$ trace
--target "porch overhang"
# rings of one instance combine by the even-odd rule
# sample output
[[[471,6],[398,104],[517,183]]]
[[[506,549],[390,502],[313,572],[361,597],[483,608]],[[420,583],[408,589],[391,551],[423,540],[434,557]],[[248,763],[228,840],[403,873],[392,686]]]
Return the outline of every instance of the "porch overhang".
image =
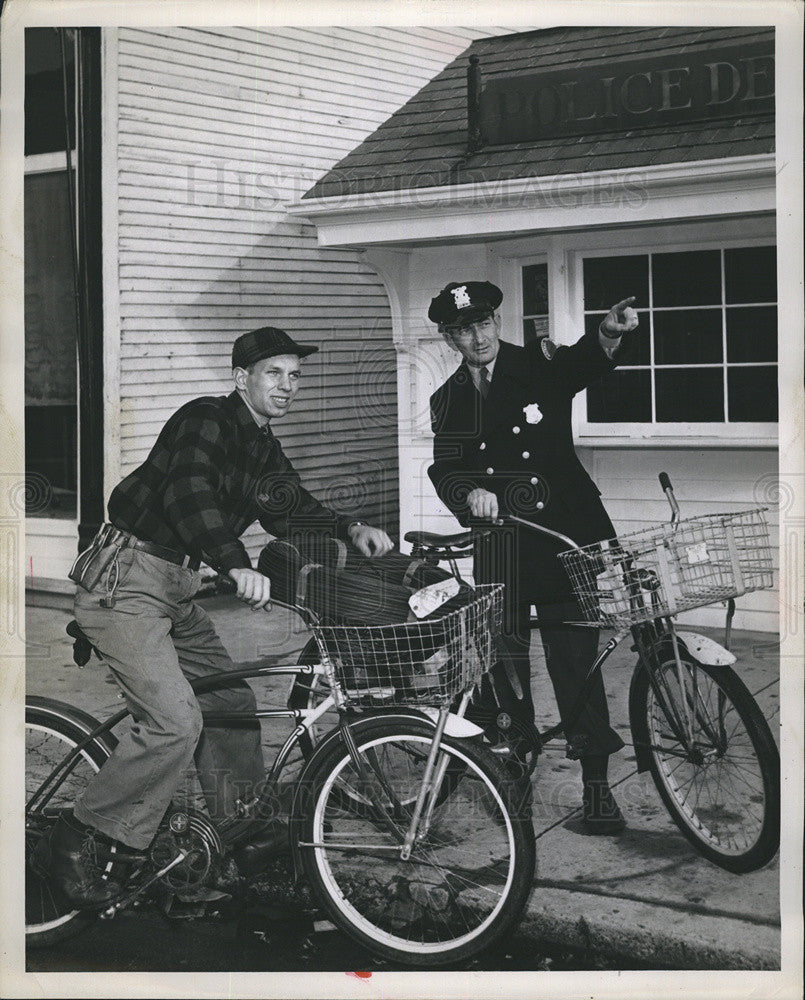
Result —
[[[455,242],[471,239],[496,239],[527,232],[630,225],[651,222],[775,212],[777,166],[774,153],[735,157],[569,174],[545,175],[490,182],[407,189],[299,200],[286,206],[290,215],[316,224],[319,245],[357,247]]]

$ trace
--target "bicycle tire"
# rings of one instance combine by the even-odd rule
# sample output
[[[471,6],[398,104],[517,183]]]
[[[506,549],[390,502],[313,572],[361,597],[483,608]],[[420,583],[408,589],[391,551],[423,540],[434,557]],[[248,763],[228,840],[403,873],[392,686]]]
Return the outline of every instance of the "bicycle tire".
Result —
[[[342,794],[343,785],[359,780],[344,742],[334,739],[307,775],[299,851],[307,878],[331,917],[341,929],[375,953],[408,966],[436,967],[468,959],[493,944],[520,918],[533,884],[536,860],[535,838],[529,811],[517,811],[511,806],[516,790],[506,779],[494,756],[472,741],[444,737],[442,746],[463,776],[450,795],[436,806],[433,823],[424,842],[415,845],[409,861],[400,860],[398,843],[376,812],[368,817],[364,809],[350,810],[351,796]],[[403,824],[410,815],[412,796],[405,791],[419,785],[424,758],[421,750],[431,744],[433,728],[418,720],[394,721],[376,717],[356,724],[352,731],[360,754],[383,760],[385,779],[396,797],[398,820]],[[475,850],[483,861],[473,869],[468,860]],[[327,845],[338,843],[349,845],[345,851]]]
[[[649,768],[659,795],[680,831],[706,859],[731,872],[743,873],[759,869],[773,859],[780,845],[780,761],[777,746],[762,712],[739,676],[730,667],[701,664],[682,652],[682,662],[688,678],[695,679],[697,700],[694,741],[699,756],[682,753],[682,745],[652,688],[645,665],[639,665],[633,701],[638,716],[633,720],[635,740],[649,749]],[[657,672],[665,681],[666,695],[681,709],[676,661],[670,648],[659,651]]]
[[[63,896],[29,865],[30,854],[41,836],[45,835],[54,823],[60,812],[71,806],[86,784],[108,758],[115,744],[114,738],[108,735],[92,741],[82,752],[76,767],[62,780],[53,797],[42,807],[29,808],[32,796],[49,772],[100,723],[88,715],[60,702],[37,698],[28,700],[25,715],[26,751],[25,758],[26,796],[26,823],[25,910],[26,944],[33,948],[48,946],[72,937],[91,923],[95,915],[74,909]],[[108,875],[114,866],[110,861],[106,869]]]

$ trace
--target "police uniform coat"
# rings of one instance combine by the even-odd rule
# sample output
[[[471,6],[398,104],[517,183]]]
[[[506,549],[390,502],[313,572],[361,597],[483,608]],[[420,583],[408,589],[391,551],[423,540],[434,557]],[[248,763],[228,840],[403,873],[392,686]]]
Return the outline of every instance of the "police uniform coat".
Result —
[[[543,341],[522,347],[501,340],[486,400],[475,387],[466,361],[431,397],[431,417],[434,434],[434,461],[428,472],[440,499],[466,527],[470,517],[465,497],[473,489],[479,486],[497,495],[501,513],[512,513],[564,534],[582,546],[613,536],[615,531],[600,499],[600,492],[577,457],[572,439],[571,408],[574,395],[613,369],[629,337],[625,334],[612,360],[602,348],[595,330],[570,347]],[[555,555],[562,550],[561,544],[522,527],[514,544],[519,599],[540,605],[560,603],[571,597],[570,583]],[[476,547],[476,580],[507,580],[499,566],[491,568]]]

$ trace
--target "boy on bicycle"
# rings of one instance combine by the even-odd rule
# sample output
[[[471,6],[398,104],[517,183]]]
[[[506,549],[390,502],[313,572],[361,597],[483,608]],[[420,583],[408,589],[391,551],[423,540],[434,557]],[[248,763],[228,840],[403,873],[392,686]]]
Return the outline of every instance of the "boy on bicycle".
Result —
[[[573,346],[558,346],[546,338],[522,347],[500,339],[500,289],[486,281],[451,282],[431,301],[428,316],[462,360],[460,366],[430,399],[435,459],[428,472],[439,497],[464,526],[473,518],[493,521],[504,513],[514,514],[565,534],[583,546],[616,534],[600,499],[600,493],[574,453],[570,409],[574,394],[614,369],[638,320],[630,298],[614,305],[597,330],[586,334]],[[531,604],[536,605],[548,669],[563,723],[597,652],[598,630],[562,624],[580,618],[569,582],[556,557],[558,545],[535,531],[494,531],[476,546],[476,582],[505,582],[510,599],[508,644],[517,681],[511,683],[502,668],[493,669],[494,693],[484,684],[482,709],[495,716],[502,710],[527,725],[533,723],[529,652]],[[599,675],[579,722],[567,735],[569,757],[581,760],[583,787],[583,822],[589,833],[619,833],[625,823],[607,782],[607,758],[624,745],[610,725],[604,687]]]
[[[110,559],[109,545],[116,547],[108,569],[89,590],[78,587],[75,602],[76,621],[109,664],[133,717],[110,759],[35,851],[33,865],[54,881],[75,907],[101,907],[120,893],[120,886],[104,878],[92,860],[97,844],[115,845],[124,858],[149,846],[176,789],[193,761],[213,821],[235,814],[237,802],[253,796],[265,775],[258,724],[231,728],[202,725],[202,710],[251,712],[256,706],[253,692],[244,680],[196,697],[188,682],[234,666],[205,611],[192,600],[202,582],[198,571],[201,560],[236,582],[238,598],[255,609],[264,608],[270,599],[270,580],[253,569],[240,535],[256,520],[273,535],[287,534],[291,523],[349,539],[365,556],[382,555],[393,546],[386,532],[330,511],[305,489],[272,431],[271,420],[286,415],[299,387],[302,359],[319,348],[296,343],[281,329],[266,326],[238,337],[232,351],[234,390],[226,397],[199,397],[182,406],[167,422],[145,462],[118,485],[109,499],[110,522],[96,547],[99,559]],[[264,833],[268,850],[283,833],[275,822]]]

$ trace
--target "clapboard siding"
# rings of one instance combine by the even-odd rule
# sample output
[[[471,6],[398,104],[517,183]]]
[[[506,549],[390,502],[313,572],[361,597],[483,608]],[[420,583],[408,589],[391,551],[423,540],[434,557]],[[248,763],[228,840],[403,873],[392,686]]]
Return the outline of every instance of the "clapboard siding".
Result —
[[[120,28],[117,34],[118,97],[117,146],[121,473],[126,474],[145,458],[165,420],[184,402],[200,394],[223,395],[231,389],[230,348],[237,334],[264,324],[280,325],[301,340],[319,344],[322,352],[305,362],[302,386],[291,414],[274,428],[308,486],[336,507],[352,504],[356,516],[382,522],[395,532],[399,522],[396,365],[388,301],[382,283],[355,251],[319,249],[314,228],[287,217],[282,203],[297,198],[471,42],[489,31],[427,28],[279,28],[151,29]],[[266,538],[258,527],[246,533],[252,555]]]

